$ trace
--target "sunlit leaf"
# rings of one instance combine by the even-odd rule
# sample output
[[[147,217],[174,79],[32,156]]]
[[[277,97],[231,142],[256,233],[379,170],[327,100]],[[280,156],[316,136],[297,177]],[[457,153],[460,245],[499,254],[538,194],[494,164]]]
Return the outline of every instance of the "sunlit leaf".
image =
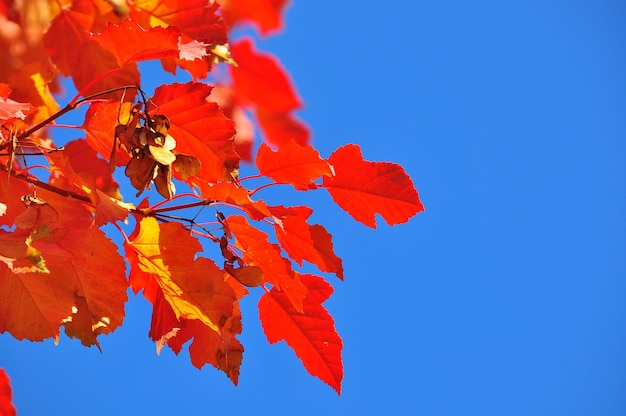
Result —
[[[359,146],[352,144],[338,148],[327,161],[334,167],[335,176],[323,178],[323,185],[328,191],[336,203],[358,221],[372,228],[376,228],[375,214],[380,214],[389,225],[404,223],[411,217],[424,209],[417,192],[412,181],[401,166],[390,162],[372,162],[364,160]]]
[[[259,302],[259,314],[266,336],[271,344],[283,340],[293,349],[311,375],[316,376],[336,390],[340,394],[343,375],[343,368],[341,354],[343,346],[342,341],[336,331],[332,317],[321,304],[332,294],[332,287],[319,277],[311,275],[302,275],[301,280],[307,287],[308,291],[303,306],[303,311],[299,312],[293,307],[286,294],[274,288],[262,296]]]

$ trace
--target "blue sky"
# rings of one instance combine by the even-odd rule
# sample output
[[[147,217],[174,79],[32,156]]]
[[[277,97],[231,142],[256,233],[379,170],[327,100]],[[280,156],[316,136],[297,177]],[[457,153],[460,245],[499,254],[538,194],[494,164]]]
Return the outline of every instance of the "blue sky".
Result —
[[[335,249],[344,260],[345,282],[330,278],[336,289],[327,305],[344,340],[345,377],[342,397],[307,373],[286,344],[268,346],[255,313],[255,295],[243,305],[245,358],[238,388],[212,368],[196,371],[185,354],[177,357],[166,349],[158,358],[148,337],[150,309],[144,298],[131,296],[124,327],[100,340],[103,354],[64,337],[56,348],[53,343],[18,342],[5,334],[0,337],[0,362],[12,379],[17,409],[24,415],[47,414],[288,414],[563,415],[626,415],[626,254],[625,184],[626,128],[626,8],[618,1],[431,2],[415,1],[382,2],[365,0],[358,2],[295,1],[287,14],[287,32],[260,44],[280,56],[290,71],[307,106],[300,114],[313,128],[315,145],[325,157],[342,143],[359,143],[367,159],[402,163],[418,188],[427,210],[404,225],[370,230],[350,219],[324,195],[288,194],[316,207],[314,222],[323,223],[334,236]]]

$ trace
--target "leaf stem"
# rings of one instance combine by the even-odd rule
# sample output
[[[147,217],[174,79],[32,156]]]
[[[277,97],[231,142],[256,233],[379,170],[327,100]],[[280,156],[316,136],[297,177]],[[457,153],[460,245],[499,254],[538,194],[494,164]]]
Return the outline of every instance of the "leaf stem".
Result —
[[[249,192],[249,196],[251,196],[253,195],[257,192],[265,188],[272,186],[278,185],[282,185],[281,183],[273,182],[271,183],[269,183],[261,185],[258,187],[254,189]]]

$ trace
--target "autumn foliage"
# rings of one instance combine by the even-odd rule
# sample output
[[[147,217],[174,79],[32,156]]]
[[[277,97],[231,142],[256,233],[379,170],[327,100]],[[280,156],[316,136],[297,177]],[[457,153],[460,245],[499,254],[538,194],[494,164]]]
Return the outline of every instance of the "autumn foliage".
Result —
[[[344,279],[344,269],[327,228],[310,220],[314,208],[306,206],[286,206],[261,199],[265,187],[283,185],[302,191],[327,191],[338,206],[358,221],[375,229],[377,213],[390,225],[402,223],[424,209],[411,180],[397,163],[365,161],[359,146],[349,143],[324,158],[311,144],[309,128],[294,115],[302,104],[287,72],[272,54],[258,51],[252,38],[231,39],[230,28],[251,24],[262,36],[280,30],[286,0],[28,0],[1,3],[0,135],[0,331],[21,340],[59,339],[61,331],[88,346],[99,346],[98,337],[122,326],[128,289],[141,294],[154,306],[149,333],[159,352],[166,345],[178,354],[187,343],[193,365],[200,368],[209,363],[237,382],[245,349],[237,337],[242,331],[239,300],[253,290],[262,292],[258,305],[260,322],[270,343],[286,340],[309,372],[340,392],[343,375],[342,341],[323,302],[333,293],[328,274]],[[188,73],[192,81],[159,86],[153,91],[143,90],[138,62],[159,61],[164,71]],[[81,138],[62,143],[57,135],[63,115],[79,107],[87,108]],[[68,77],[79,93],[64,104],[58,103],[63,77]],[[319,270],[321,277],[302,270],[305,261]],[[239,175],[244,165],[257,171],[251,176]],[[263,140],[255,146],[255,131]]]

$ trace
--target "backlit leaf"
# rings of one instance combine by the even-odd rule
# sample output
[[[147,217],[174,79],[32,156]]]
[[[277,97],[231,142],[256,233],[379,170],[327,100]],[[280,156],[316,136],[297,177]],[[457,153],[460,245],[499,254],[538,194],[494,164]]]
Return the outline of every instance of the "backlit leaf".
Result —
[[[301,360],[309,373],[319,378],[336,390],[340,395],[343,375],[343,368],[341,354],[343,346],[342,341],[336,331],[332,317],[321,304],[332,294],[332,287],[319,277],[311,275],[302,275],[301,280],[307,287],[308,291],[303,306],[303,312],[297,312],[285,294],[274,288],[263,295],[259,301],[259,316],[268,340],[272,344],[284,339]]]
[[[232,26],[238,23],[252,23],[256,25],[262,34],[267,34],[271,32],[277,31],[282,28],[282,19],[281,14],[288,3],[288,0],[221,0],[220,3],[223,9],[225,18],[229,25]]]
[[[213,331],[220,333],[221,322],[231,316],[235,299],[234,291],[224,280],[224,274],[211,260],[204,258],[193,259],[196,253],[202,250],[199,242],[194,238],[178,223],[159,224],[154,218],[146,217],[140,222],[134,235],[126,245],[126,252],[131,264],[131,284],[135,292],[154,281],[162,291],[165,299],[172,307],[178,319],[197,319]]]
[[[247,105],[251,104],[268,112],[272,113],[289,111],[300,107],[301,103],[287,73],[276,58],[266,53],[259,53],[255,51],[251,40],[247,38],[231,44],[232,55],[238,65],[229,67],[237,97],[242,103]]]
[[[0,414],[4,416],[15,416],[16,412],[15,408],[12,402],[12,392],[9,378],[4,370],[0,368]]]
[[[5,92],[4,94],[0,95],[0,119],[4,120],[14,118],[24,119],[26,115],[32,108],[31,104],[27,103],[20,103],[8,98],[10,90],[7,84],[3,84]]]
[[[164,28],[160,27],[150,28],[146,30],[139,26],[136,22],[127,19],[117,25],[109,23],[101,34],[94,35],[92,39],[98,43],[104,48],[111,52],[115,57],[119,66],[121,67],[130,63],[179,56],[179,42],[180,32],[177,28],[171,27]]]
[[[208,50],[219,45],[224,45],[228,43],[227,29],[218,12],[219,6],[217,2],[208,2],[204,0],[187,0],[183,2],[176,0],[136,0],[131,3],[130,17],[145,28],[161,27],[166,28],[171,26],[181,29],[181,44],[188,44],[194,40],[208,45]],[[210,55],[201,60],[188,61],[177,57],[169,58],[162,61],[165,69],[174,73],[177,65],[186,70],[196,79],[205,78],[213,63],[214,56]]]
[[[302,261],[306,260],[315,265],[322,271],[335,273],[339,278],[343,280],[343,268],[342,261],[334,252],[332,237],[322,225],[308,225],[307,220],[313,211],[308,207],[301,207],[271,207],[271,211],[277,220],[274,226],[277,238],[289,256],[302,266]]]
[[[235,237],[237,247],[243,251],[242,258],[245,264],[260,267],[263,271],[264,281],[270,283],[286,294],[286,295],[297,311],[302,311],[303,304],[307,288],[299,279],[297,274],[292,270],[290,262],[281,255],[280,247],[267,241],[268,235],[249,224],[245,217],[234,215],[226,219],[229,229]]]
[[[338,148],[327,161],[334,167],[335,176],[323,178],[323,185],[328,191],[336,203],[358,221],[372,228],[376,228],[375,214],[380,214],[389,225],[404,223],[411,217],[424,210],[418,194],[410,178],[401,166],[390,162],[372,162],[364,160],[358,145],[352,144]]]
[[[38,192],[38,198],[50,204],[60,216],[54,223],[41,225],[32,236],[32,246],[38,250],[45,261],[49,274],[26,272],[12,272],[5,264],[0,264],[0,332],[9,331],[15,338],[39,341],[51,337],[58,337],[60,325],[65,324],[67,335],[79,338],[84,345],[97,345],[97,335],[110,333],[121,324],[123,319],[127,285],[124,262],[117,252],[117,247],[98,229],[92,225],[93,217],[83,204],[70,198],[66,198],[41,188]]]
[[[111,157],[115,134],[115,127],[120,123],[125,125],[128,121],[131,107],[130,103],[108,102],[95,102],[90,105],[85,115],[85,120],[82,126],[86,133],[86,139],[89,145],[99,153],[104,158],[108,160]],[[126,166],[130,159],[128,152],[122,148],[117,144],[114,157],[116,166]]]
[[[263,142],[258,150],[256,163],[260,173],[272,179],[278,183],[285,183],[292,184],[296,189],[301,190],[313,189],[317,187],[313,182],[321,176],[332,176],[332,172],[331,168],[327,162],[320,158],[319,153],[310,146],[301,146],[292,140],[290,140],[279,147],[278,151],[274,152]]]
[[[261,109],[256,109],[256,117],[265,139],[269,143],[280,146],[289,141],[293,140],[297,143],[304,146],[310,143],[310,134],[309,129],[304,123],[289,112],[271,113],[266,112]]]
[[[176,150],[181,153],[194,156],[200,160],[202,168],[197,176],[205,181],[214,182],[230,177],[231,172],[239,166],[239,158],[235,151],[233,143],[234,130],[232,121],[225,118],[217,105],[207,99],[211,91],[211,87],[205,84],[191,82],[186,84],[178,84],[164,85],[156,89],[151,101],[158,113],[167,116],[171,123],[169,133],[177,142]]]

